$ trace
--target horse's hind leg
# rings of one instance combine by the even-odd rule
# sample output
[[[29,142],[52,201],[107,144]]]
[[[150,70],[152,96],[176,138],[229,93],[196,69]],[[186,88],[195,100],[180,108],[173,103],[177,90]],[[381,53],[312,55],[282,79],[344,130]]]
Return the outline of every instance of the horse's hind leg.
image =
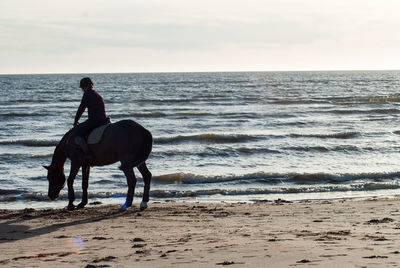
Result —
[[[149,200],[150,184],[152,176],[151,172],[148,169],[145,163],[144,161],[142,164],[137,167],[142,175],[144,182],[144,190],[143,197],[142,201],[140,205],[140,209],[143,210],[147,208],[147,203]]]
[[[127,179],[128,186],[128,190],[125,204],[122,207],[122,209],[125,209],[131,206],[132,204],[135,190],[136,182],[136,178],[132,167],[129,169],[123,170],[124,173]]]

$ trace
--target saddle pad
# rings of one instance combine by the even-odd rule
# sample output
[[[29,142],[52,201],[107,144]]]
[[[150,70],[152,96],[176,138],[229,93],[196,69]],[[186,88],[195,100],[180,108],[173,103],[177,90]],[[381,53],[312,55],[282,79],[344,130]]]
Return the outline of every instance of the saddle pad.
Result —
[[[102,137],[103,133],[105,130],[110,124],[106,124],[104,125],[103,125],[94,129],[90,134],[88,137],[87,142],[89,144],[96,144],[100,142]]]

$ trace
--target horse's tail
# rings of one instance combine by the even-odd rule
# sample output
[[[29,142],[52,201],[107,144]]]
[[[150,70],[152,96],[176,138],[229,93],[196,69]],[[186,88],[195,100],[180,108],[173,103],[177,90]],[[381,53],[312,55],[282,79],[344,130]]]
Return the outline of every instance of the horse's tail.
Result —
[[[136,167],[140,165],[147,160],[152,150],[153,140],[152,134],[147,130],[148,129],[143,128],[143,141],[141,147],[138,151],[137,154],[138,158],[128,164],[123,164],[119,167],[121,170],[125,170],[130,169]]]

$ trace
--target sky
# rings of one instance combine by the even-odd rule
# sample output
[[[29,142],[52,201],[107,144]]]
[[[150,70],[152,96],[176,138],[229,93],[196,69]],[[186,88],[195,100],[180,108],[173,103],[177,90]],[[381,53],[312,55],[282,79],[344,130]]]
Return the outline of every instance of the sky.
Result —
[[[186,0],[25,0],[0,0],[0,74],[29,73],[105,73],[128,72],[202,72],[225,71],[283,71],[306,70],[400,70],[400,14],[400,1],[395,0]]]

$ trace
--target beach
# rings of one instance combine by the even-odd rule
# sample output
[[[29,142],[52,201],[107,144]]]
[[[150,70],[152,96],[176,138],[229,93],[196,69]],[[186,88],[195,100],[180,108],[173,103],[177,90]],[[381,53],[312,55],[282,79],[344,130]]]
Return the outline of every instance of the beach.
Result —
[[[125,211],[121,211],[118,205],[92,205],[84,209],[70,212],[64,209],[33,210],[0,210],[0,265],[7,267],[223,267],[372,267],[397,267],[400,263],[400,213],[399,209],[400,198],[382,199],[290,202],[280,199],[269,201],[265,200],[254,203],[201,203],[187,202],[149,203],[148,209],[140,211],[137,204]]]

